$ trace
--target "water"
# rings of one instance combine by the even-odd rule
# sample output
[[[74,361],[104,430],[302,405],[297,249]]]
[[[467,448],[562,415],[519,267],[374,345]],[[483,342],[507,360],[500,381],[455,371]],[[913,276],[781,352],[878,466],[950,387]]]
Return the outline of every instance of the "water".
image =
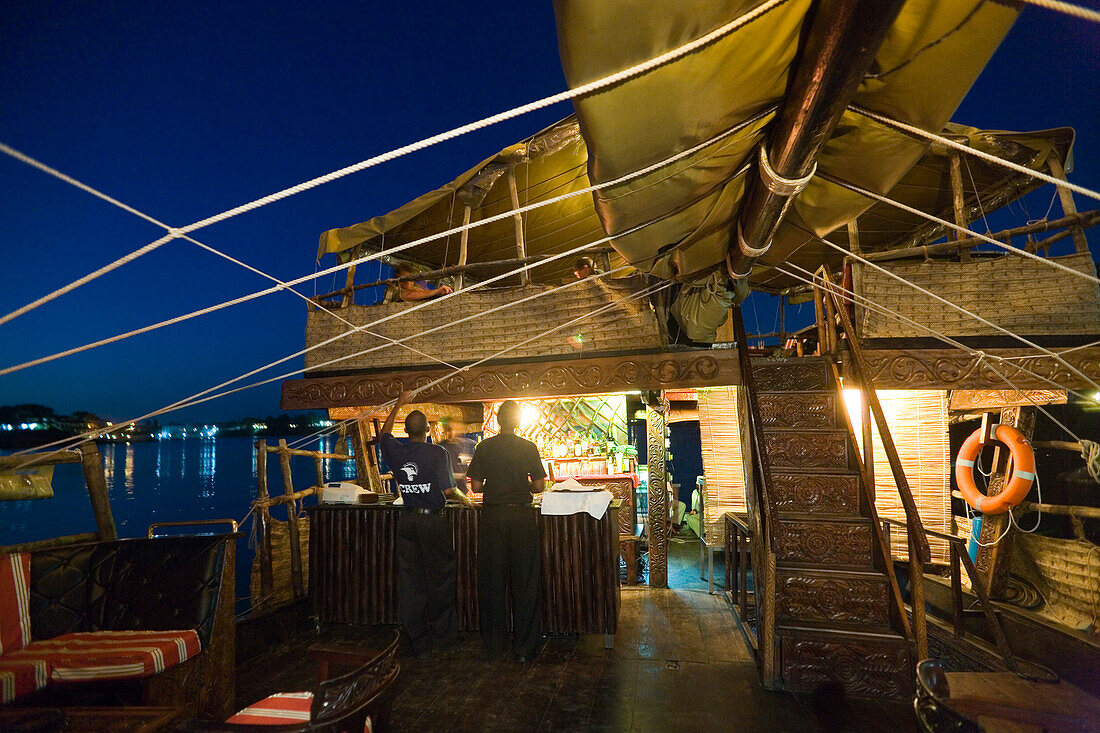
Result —
[[[248,513],[257,488],[256,452],[251,437],[237,437],[157,441],[129,444],[104,444],[100,448],[110,503],[120,538],[144,537],[151,523],[205,519],[243,519]],[[95,531],[94,517],[79,463],[55,466],[52,499],[25,501],[0,501],[0,546]],[[237,542],[236,585],[239,611],[246,609],[250,568],[254,554],[247,537],[252,528],[251,518],[240,528],[247,536]],[[293,485],[297,491],[316,484],[313,459],[291,456]],[[354,480],[356,473],[354,461],[324,460],[325,481]],[[277,455],[268,455],[268,483],[271,494],[282,494],[283,486]],[[329,436],[321,440],[322,452],[335,452],[336,438]],[[286,519],[282,508],[274,508],[272,513],[279,519]],[[269,444],[277,444],[277,438],[268,438]]]

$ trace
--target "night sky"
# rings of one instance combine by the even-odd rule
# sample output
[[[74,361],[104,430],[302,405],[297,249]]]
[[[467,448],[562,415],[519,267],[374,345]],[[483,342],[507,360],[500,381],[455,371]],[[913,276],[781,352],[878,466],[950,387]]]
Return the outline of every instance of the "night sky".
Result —
[[[171,225],[180,226],[401,145],[563,90],[550,3],[43,2],[8,1],[0,5],[0,140]],[[0,378],[0,404],[37,401],[61,412],[88,410],[116,420],[140,415],[304,347],[304,302],[281,293],[126,341]],[[567,103],[437,146],[196,232],[195,238],[284,280],[312,272],[319,233],[380,215],[445,182],[487,156],[572,112]],[[991,129],[1030,130],[1069,125],[1077,129],[1074,182],[1100,189],[1100,26],[1029,7],[953,119]],[[0,365],[8,366],[265,288],[271,283],[178,239],[69,295],[0,327]],[[0,156],[0,312],[6,313],[160,236],[164,231],[6,156]],[[167,422],[217,420],[278,413],[279,386],[273,384],[163,417]],[[1052,192],[1048,188],[1029,199],[1027,213],[1018,208],[1005,226],[1043,217]],[[342,285],[342,276],[317,282],[318,293]],[[1095,203],[1079,196],[1079,209],[1095,208]]]

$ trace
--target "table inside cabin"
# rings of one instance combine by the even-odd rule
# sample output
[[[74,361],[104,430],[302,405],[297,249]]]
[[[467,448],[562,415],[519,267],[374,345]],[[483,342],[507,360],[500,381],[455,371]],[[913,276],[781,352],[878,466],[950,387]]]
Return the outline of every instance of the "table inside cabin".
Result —
[[[368,624],[399,624],[396,572],[396,526],[403,509],[387,504],[349,505],[321,505],[310,509],[310,595],[315,613],[321,622]],[[615,634],[620,604],[618,514],[621,502],[614,501],[599,521],[584,513],[564,516],[538,515],[542,556],[542,612],[544,633]],[[477,555],[480,504],[472,508],[450,505],[444,510],[454,532],[457,566],[456,602],[460,630],[478,630]]]

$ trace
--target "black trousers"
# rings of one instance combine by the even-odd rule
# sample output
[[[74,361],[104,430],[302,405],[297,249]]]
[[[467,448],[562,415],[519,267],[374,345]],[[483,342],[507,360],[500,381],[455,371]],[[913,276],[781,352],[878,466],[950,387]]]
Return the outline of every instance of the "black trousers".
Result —
[[[401,513],[397,526],[396,545],[398,572],[398,591],[401,620],[417,652],[427,651],[430,631],[445,639],[454,638],[458,630],[455,600],[456,590],[456,561],[450,524],[443,514],[421,514],[409,511]]]
[[[503,652],[508,642],[508,603],[507,588],[510,580],[512,594],[512,645],[514,653],[528,656],[535,652],[542,640],[541,623],[541,549],[536,515],[529,506],[501,506],[485,505],[482,509],[479,527],[478,552],[478,586],[480,629],[487,651],[495,656]]]

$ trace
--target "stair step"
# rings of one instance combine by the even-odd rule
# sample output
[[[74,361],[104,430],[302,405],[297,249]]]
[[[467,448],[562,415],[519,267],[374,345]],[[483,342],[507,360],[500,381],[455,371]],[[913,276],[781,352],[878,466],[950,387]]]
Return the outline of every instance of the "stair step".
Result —
[[[861,517],[853,518],[816,518],[812,520],[779,517],[776,526],[776,560],[782,563],[799,563],[805,566],[823,568],[867,570],[872,569],[873,529],[870,519]]]
[[[827,686],[838,685],[846,694],[855,696],[909,698],[914,692],[914,656],[911,642],[898,634],[861,631],[836,630],[813,624],[803,624],[796,626],[776,626],[779,651],[779,669],[785,688],[799,691],[817,691]]]
[[[890,589],[888,576],[876,571],[843,571],[815,568],[794,568],[783,566],[776,569],[777,624],[818,622],[842,628],[855,623],[861,630],[873,626],[887,631],[890,627]]]
[[[849,471],[857,469],[856,456],[850,442],[847,430],[833,429],[814,429],[789,428],[777,430],[765,430],[762,434],[770,467],[780,471],[805,469],[815,470]]]
[[[849,515],[858,515],[860,510],[860,478],[858,472],[836,473],[797,473],[783,472],[773,469],[771,476],[770,495],[772,507],[780,513],[803,513]]]
[[[763,429],[784,428],[844,428],[841,399],[837,391],[825,392],[779,393],[758,393],[757,397],[761,416],[761,425]]]
[[[827,364],[823,359],[811,358],[799,359],[765,359],[753,360],[753,382],[757,392],[798,392],[831,390],[834,386],[831,372]]]

